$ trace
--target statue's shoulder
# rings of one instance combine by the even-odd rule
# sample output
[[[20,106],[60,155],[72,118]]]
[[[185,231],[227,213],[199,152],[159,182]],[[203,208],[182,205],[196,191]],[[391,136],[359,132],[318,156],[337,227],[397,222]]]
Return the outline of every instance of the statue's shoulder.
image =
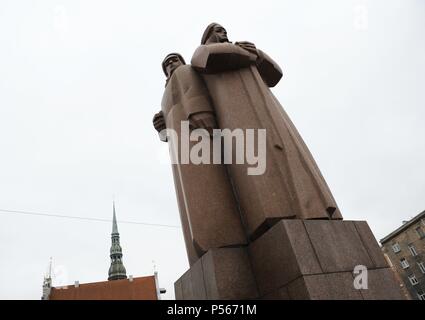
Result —
[[[172,75],[168,81],[165,89],[164,96],[172,96],[176,100],[180,99],[178,97],[188,91],[188,89],[201,84],[200,76],[196,70],[190,65],[181,65],[174,71]]]
[[[170,80],[170,82],[180,83],[178,84],[181,85],[186,86],[190,83],[197,82],[199,77],[199,75],[197,71],[190,65],[182,65],[175,70]]]
[[[190,72],[191,68],[192,69],[191,65],[187,64],[183,65],[182,65],[178,67],[175,71],[176,72]]]

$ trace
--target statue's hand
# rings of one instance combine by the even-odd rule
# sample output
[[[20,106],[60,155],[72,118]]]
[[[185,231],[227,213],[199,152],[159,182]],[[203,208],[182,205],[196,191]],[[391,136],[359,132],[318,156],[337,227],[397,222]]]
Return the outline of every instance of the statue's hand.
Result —
[[[162,111],[156,113],[153,118],[153,124],[155,128],[158,132],[160,132],[165,129],[166,129],[166,126],[164,116]]]
[[[161,111],[157,113],[156,113],[153,118],[153,124],[155,128],[158,132],[160,140],[164,142],[167,142],[168,140],[166,130],[165,132],[166,126],[165,119],[162,111]]]
[[[241,41],[239,42],[235,42],[235,46],[236,45],[258,56],[258,51],[256,47],[253,43],[246,41]]]
[[[199,128],[206,129],[209,133],[211,136],[213,132],[213,129],[217,128],[217,123],[215,117],[215,115],[211,112],[198,112],[198,113],[191,114],[189,118],[190,126],[195,129]]]
[[[256,63],[260,63],[263,59],[264,58],[263,55],[260,50],[258,50],[254,44],[250,42],[246,41],[242,41],[240,42],[235,42],[235,46],[236,45],[244,49],[258,57],[257,58]]]

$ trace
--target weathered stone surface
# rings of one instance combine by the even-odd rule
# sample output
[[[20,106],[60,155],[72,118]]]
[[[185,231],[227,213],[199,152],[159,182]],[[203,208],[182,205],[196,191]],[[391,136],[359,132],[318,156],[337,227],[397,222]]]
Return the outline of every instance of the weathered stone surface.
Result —
[[[363,265],[370,269],[375,266],[362,242],[353,222],[349,221],[310,220],[305,220],[304,224],[322,269],[324,273],[351,271],[352,272],[357,265]]]
[[[368,289],[360,290],[362,295],[365,300],[405,300],[398,282],[396,280],[394,275],[389,268],[380,268],[382,269],[368,270]]]
[[[175,283],[176,293],[176,299],[181,299],[188,300],[197,299],[201,300],[206,299],[253,299],[258,298],[258,292],[256,286],[255,279],[252,272],[246,248],[222,248],[218,249],[212,249],[199,260]]]
[[[191,269],[187,270],[180,279],[181,281],[182,299],[187,300],[191,300],[195,299],[193,296],[192,286],[191,279]]]
[[[374,268],[385,268],[389,267],[387,262],[377,241],[369,227],[366,221],[353,221],[354,224],[363,244],[367,251],[370,257],[373,262]]]
[[[268,294],[260,298],[263,300],[290,300],[290,299],[287,287],[282,287],[284,288],[280,288],[273,291]]]
[[[296,280],[288,285],[287,288],[290,299],[295,300],[361,300],[362,296],[358,290],[354,288],[353,281],[353,275],[349,272],[343,272],[339,273],[333,273],[313,275],[304,276]]]
[[[201,260],[199,260],[192,266],[191,271],[191,279],[193,298],[196,299],[205,299],[207,298],[206,294],[206,290],[205,286],[204,279],[203,265]]]
[[[192,300],[199,299],[206,299],[206,291],[204,282],[204,278],[202,262],[201,260],[198,260],[189,270],[184,273],[180,279],[175,282],[175,293],[176,299]]]
[[[250,258],[260,294],[263,299],[363,299],[360,291],[354,288],[352,273],[356,265],[365,265],[372,273],[373,281],[377,276],[373,275],[376,268],[383,265],[386,267],[386,262],[378,247],[377,243],[366,222],[319,220],[308,221],[296,220],[282,220],[277,223],[262,236],[250,244],[249,249]],[[370,297],[384,295],[386,291],[377,288],[375,293],[372,289],[369,294]],[[393,278],[387,278],[382,274],[382,281],[392,282]],[[389,291],[387,299],[393,299],[394,293]],[[370,283],[374,286],[378,286],[374,282]]]
[[[207,296],[208,299],[253,299],[258,297],[258,293],[247,252],[245,248],[222,248],[218,249],[213,249],[203,256],[204,277],[206,286]]]
[[[206,293],[207,299],[218,299],[215,297],[219,297],[219,294],[217,282],[215,271],[215,267],[214,256],[210,250],[207,254],[206,254],[201,258],[203,266],[204,276],[204,282],[206,290]]]
[[[304,226],[302,220],[281,220],[257,240],[250,244],[249,251],[252,265],[256,278],[259,289],[261,295],[265,295],[274,290],[281,287],[304,274],[316,274],[322,272]]]

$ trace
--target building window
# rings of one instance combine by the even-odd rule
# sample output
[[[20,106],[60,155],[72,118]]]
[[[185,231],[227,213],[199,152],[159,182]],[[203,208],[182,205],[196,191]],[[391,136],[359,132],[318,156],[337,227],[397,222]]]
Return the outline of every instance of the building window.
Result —
[[[416,231],[420,237],[420,238],[424,238],[425,237],[425,233],[422,229],[421,227],[417,227],[416,230]]]
[[[417,292],[417,293],[419,300],[425,300],[425,293],[421,290]]]
[[[417,279],[413,273],[412,275],[408,276],[409,280],[412,285],[415,285],[419,283]]]
[[[405,269],[409,267],[409,265],[408,261],[404,258],[403,258],[399,260],[401,261],[400,262],[403,269]]]
[[[422,273],[425,274],[425,266],[424,262],[418,262],[418,265]]]
[[[413,245],[409,245],[408,247],[410,252],[411,252],[412,256],[416,256],[418,255],[416,251],[414,246]]]
[[[394,253],[397,253],[401,251],[400,247],[398,243],[394,243],[392,246],[392,249]]]

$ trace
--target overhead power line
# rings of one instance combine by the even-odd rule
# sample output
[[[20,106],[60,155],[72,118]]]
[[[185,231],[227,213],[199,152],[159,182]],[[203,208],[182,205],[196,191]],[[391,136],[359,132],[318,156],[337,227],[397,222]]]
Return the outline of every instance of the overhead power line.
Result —
[[[81,220],[103,222],[111,222],[111,220],[98,218],[88,217],[73,216],[57,214],[45,213],[28,211],[8,210],[4,209],[0,209],[0,214],[14,214],[29,215],[40,216],[60,218],[72,219],[77,220]],[[161,227],[176,228],[180,228],[180,226],[174,225],[160,224],[141,222],[133,221],[129,221],[119,220],[118,223],[122,223],[142,225],[151,226]]]

